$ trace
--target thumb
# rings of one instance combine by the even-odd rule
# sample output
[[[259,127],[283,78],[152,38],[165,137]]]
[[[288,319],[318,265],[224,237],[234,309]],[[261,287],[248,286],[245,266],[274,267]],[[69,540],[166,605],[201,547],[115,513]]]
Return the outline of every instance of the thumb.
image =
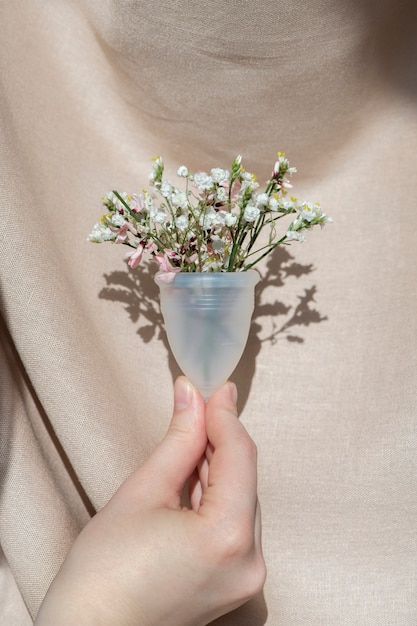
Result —
[[[152,500],[160,504],[172,506],[178,506],[185,482],[192,474],[205,450],[207,443],[207,438],[205,422],[205,404],[201,395],[185,377],[181,376],[176,381],[174,387],[174,413],[166,435],[146,462],[142,469],[146,471],[146,477],[152,489]]]

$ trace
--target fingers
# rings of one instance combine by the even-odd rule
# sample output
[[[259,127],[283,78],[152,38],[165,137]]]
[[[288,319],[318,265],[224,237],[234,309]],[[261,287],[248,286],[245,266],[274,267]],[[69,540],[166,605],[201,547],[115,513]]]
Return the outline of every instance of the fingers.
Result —
[[[261,511],[258,498],[257,500],[255,514],[255,522],[254,533],[255,547],[258,552],[262,553],[262,532]]]
[[[199,510],[203,493],[208,487],[209,459],[212,452],[211,444],[208,444],[205,453],[198,463],[197,467],[192,476],[189,485],[189,492],[192,509],[196,512]]]
[[[207,440],[204,415],[205,409],[205,404],[201,395],[185,377],[179,377],[176,381],[174,387],[174,413],[167,433],[165,437],[139,471],[141,483],[146,482],[147,496],[152,503],[169,506],[176,508],[180,505],[180,499],[184,485],[193,472],[204,453],[207,444]]]
[[[229,513],[236,519],[244,520],[253,525],[255,521],[255,513],[257,505],[257,454],[255,445],[242,424],[237,418],[236,399],[236,387],[231,383],[227,383],[210,398],[206,408],[206,423],[207,435],[210,445],[207,451],[207,456],[209,468],[207,488],[203,490],[200,511],[206,514],[215,513],[220,510],[225,516]]]

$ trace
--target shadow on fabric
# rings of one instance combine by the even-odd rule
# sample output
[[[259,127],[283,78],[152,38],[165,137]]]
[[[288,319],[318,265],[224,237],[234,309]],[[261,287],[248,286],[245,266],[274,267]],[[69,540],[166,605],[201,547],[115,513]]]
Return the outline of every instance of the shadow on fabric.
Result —
[[[239,411],[243,409],[249,394],[252,379],[256,369],[256,360],[263,343],[274,344],[282,340],[295,343],[301,343],[305,341],[302,335],[302,328],[328,320],[318,310],[315,305],[315,296],[318,288],[313,284],[295,291],[296,301],[289,302],[286,294],[281,297],[280,290],[288,280],[309,275],[314,271],[313,265],[303,265],[295,261],[288,249],[283,247],[277,249],[270,257],[261,274],[261,278],[256,288],[254,312],[248,341],[243,355],[233,375],[239,389]],[[137,333],[143,342],[162,341],[167,351],[169,367],[173,381],[181,372],[169,347],[159,303],[159,288],[154,279],[156,267],[151,261],[146,261],[138,268],[133,270],[128,267],[125,272],[119,270],[104,275],[106,286],[99,292],[99,298],[119,303],[123,305],[132,323],[138,326]],[[268,290],[268,302],[263,301]]]

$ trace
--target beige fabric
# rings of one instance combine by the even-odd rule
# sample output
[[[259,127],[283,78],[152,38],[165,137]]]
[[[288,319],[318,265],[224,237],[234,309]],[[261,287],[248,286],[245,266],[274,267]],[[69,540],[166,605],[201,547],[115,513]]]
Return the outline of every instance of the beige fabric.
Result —
[[[166,430],[172,403],[172,379],[177,373],[162,334],[155,286],[146,271],[128,272],[119,246],[86,244],[86,236],[100,214],[100,198],[108,189],[140,190],[146,181],[150,157],[162,154],[172,172],[183,162],[192,167],[228,166],[235,154],[243,153],[247,168],[266,180],[277,150],[284,150],[300,171],[294,179],[296,196],[319,200],[336,221],[322,232],[310,233],[307,243],[286,249],[261,267],[264,277],[247,351],[233,378],[240,389],[241,418],[258,444],[265,555],[269,573],[264,596],[217,622],[223,626],[324,626],[347,625],[409,626],[416,623],[417,504],[416,500],[417,332],[417,215],[416,6],[414,2],[335,0],[194,3],[161,1],[94,0],[1,0],[1,211],[0,230],[2,331],[0,541],[11,572],[32,617],[74,537],[95,509],[101,507],[132,469],[140,464]],[[0,624],[26,626],[28,620],[12,584],[1,585]]]

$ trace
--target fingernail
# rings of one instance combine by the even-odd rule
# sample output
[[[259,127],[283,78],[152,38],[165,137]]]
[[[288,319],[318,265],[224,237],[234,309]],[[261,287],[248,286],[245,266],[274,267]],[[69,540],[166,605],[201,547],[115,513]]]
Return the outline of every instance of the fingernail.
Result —
[[[237,404],[238,394],[236,385],[232,382],[229,381],[228,384],[230,396],[233,403],[235,405]]]
[[[183,377],[179,377],[175,382],[174,389],[174,410],[181,410],[186,408],[190,405],[192,393],[192,388],[190,384],[187,379]]]

